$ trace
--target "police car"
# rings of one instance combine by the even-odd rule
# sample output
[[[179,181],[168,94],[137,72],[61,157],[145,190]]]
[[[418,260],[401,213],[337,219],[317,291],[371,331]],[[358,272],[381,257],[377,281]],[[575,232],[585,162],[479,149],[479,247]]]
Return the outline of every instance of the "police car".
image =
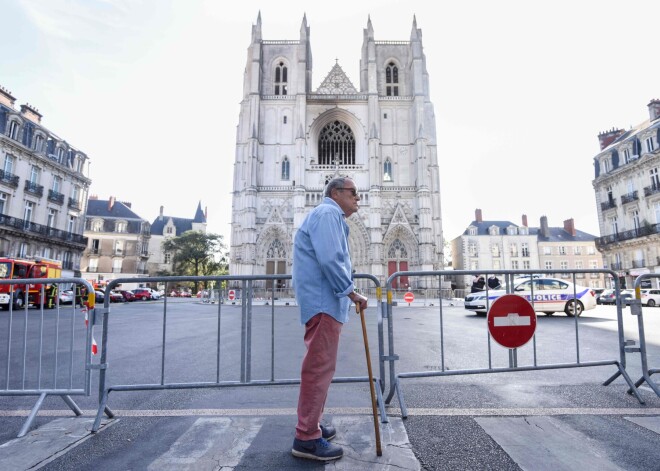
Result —
[[[550,315],[556,312],[562,312],[571,317],[575,315],[580,316],[584,310],[594,309],[596,305],[596,297],[594,291],[590,288],[573,284],[558,278],[535,278],[533,279],[520,279],[514,281],[513,293],[522,296],[532,303],[536,311]],[[498,297],[507,294],[505,290],[486,290],[468,294],[465,298],[465,309],[473,311],[478,315],[485,315],[487,310]]]

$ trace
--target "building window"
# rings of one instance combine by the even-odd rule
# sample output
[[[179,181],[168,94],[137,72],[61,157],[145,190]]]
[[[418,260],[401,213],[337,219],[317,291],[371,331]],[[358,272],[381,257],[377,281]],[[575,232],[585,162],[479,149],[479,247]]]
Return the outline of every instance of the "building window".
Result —
[[[511,262],[511,266],[513,270],[515,270],[519,269],[519,262],[516,260],[512,260]]]
[[[552,261],[545,261],[545,269],[547,270],[551,270],[553,269],[553,265]]]
[[[649,173],[651,182],[651,186],[654,191],[656,191],[660,189],[660,180],[658,172],[658,168],[654,168],[649,170]]]
[[[552,248],[549,246],[544,246],[543,249],[543,254],[546,255],[552,255]]]
[[[654,209],[656,224],[660,224],[660,202],[656,202],[653,207]]]
[[[628,163],[631,161],[630,154],[630,150],[626,148],[626,149],[623,150],[624,162],[624,163]]]
[[[469,242],[468,247],[468,254],[471,256],[477,256],[478,252],[477,247],[477,243],[475,242]]]
[[[596,252],[595,246],[590,246],[592,245],[588,246],[587,247],[587,254],[590,255],[594,255]]]
[[[383,181],[390,182],[393,180],[392,175],[392,165],[391,161],[388,157],[384,163],[383,169],[384,173],[383,174]]]
[[[7,210],[9,209],[7,207],[8,203],[8,194],[0,192],[0,214],[6,214]]]
[[[649,137],[645,139],[645,143],[647,152],[653,152],[654,150],[654,145],[653,138],[651,137]]]
[[[32,166],[30,174],[29,181],[34,184],[38,184],[39,182],[40,169],[36,166]]]
[[[33,150],[38,153],[42,152],[43,148],[44,139],[42,135],[37,133],[34,137],[33,142]]]
[[[339,121],[334,121],[324,126],[319,135],[318,148],[318,157],[320,165],[355,165],[355,147],[356,147],[354,135],[350,127],[344,123]]]
[[[123,253],[123,241],[119,240],[116,240],[114,243],[114,255],[122,255]]]
[[[94,232],[101,232],[103,229],[103,220],[99,219],[96,219],[92,221],[91,226],[91,230]]]
[[[167,228],[166,226],[166,233],[168,234],[172,234],[173,232],[173,228],[172,226],[168,226]]]
[[[510,246],[510,255],[516,257],[514,256],[518,256],[518,247],[516,243],[511,243]]]
[[[530,256],[529,251],[529,244],[527,243],[522,243],[521,246],[521,255],[524,257],[528,257]]]
[[[275,72],[274,95],[287,95],[287,86],[288,80],[287,73],[287,69],[286,65],[281,61],[275,68]]]
[[[283,124],[287,124],[287,116],[284,116],[283,119]]]
[[[531,265],[529,260],[523,260],[523,269],[528,270],[531,268]]]
[[[566,255],[567,251],[565,246],[560,246],[558,249],[559,255]]]
[[[10,121],[10,122],[8,134],[7,134],[9,138],[16,140],[18,140],[18,136],[20,127],[18,121],[14,120]]]
[[[577,255],[581,255],[582,253],[582,247],[580,246],[574,246],[574,254]]]
[[[25,207],[24,210],[24,217],[23,219],[25,220],[26,224],[32,221],[33,214],[35,205],[34,203],[30,201],[26,201]]]
[[[386,67],[386,96],[399,96],[399,84],[398,69],[394,62],[390,62]]]
[[[117,259],[113,259],[113,265],[112,270],[113,268],[113,273],[121,273],[122,269],[122,264],[123,260],[120,258],[115,258]]]
[[[125,221],[117,221],[115,227],[115,232],[123,233],[126,232],[127,224]]]
[[[284,157],[284,158],[281,165],[281,179],[284,180],[289,180],[290,178],[290,163],[287,157]]]
[[[5,157],[4,165],[3,167],[3,171],[7,174],[13,174],[14,164],[15,160],[14,156],[7,154]]]
[[[91,242],[90,254],[98,255],[100,252],[100,239],[92,239]]]
[[[167,252],[165,252],[164,255],[164,263],[166,264],[170,264],[171,262],[171,253]]]
[[[76,223],[77,219],[76,216],[70,215],[69,216],[67,224],[67,232],[72,233],[76,232],[75,231]]]
[[[630,215],[631,219],[634,230],[639,230],[640,226],[639,211],[635,210],[630,213]]]
[[[470,227],[468,230],[468,235],[474,236],[477,235],[477,228],[473,227]]]
[[[491,253],[493,257],[500,257],[500,248],[499,244],[492,244],[491,247]]]
[[[47,226],[49,228],[54,228],[56,224],[56,220],[57,212],[55,209],[50,208],[48,209]]]
[[[58,176],[54,176],[53,179],[52,187],[52,191],[55,193],[60,193],[62,178]]]
[[[561,261],[560,264],[560,269],[563,270],[567,270],[568,268],[568,261]]]
[[[28,245],[27,243],[23,242],[21,242],[19,246],[18,255],[19,258],[23,258],[27,257]]]
[[[610,160],[609,158],[604,158],[602,162],[604,173],[609,173],[611,169],[611,165]]]
[[[65,152],[63,148],[62,147],[58,147],[56,152],[57,160],[60,164],[63,164],[65,159]]]

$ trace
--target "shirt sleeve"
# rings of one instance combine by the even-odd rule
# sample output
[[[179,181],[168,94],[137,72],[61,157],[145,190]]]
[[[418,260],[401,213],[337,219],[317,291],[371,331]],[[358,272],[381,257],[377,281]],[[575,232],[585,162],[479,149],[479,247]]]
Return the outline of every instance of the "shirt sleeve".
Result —
[[[342,222],[342,214],[330,212],[323,212],[309,227],[310,240],[315,252],[321,270],[330,284],[335,296],[340,297],[347,296],[353,289],[353,283],[350,271],[351,265],[347,245],[346,236]]]

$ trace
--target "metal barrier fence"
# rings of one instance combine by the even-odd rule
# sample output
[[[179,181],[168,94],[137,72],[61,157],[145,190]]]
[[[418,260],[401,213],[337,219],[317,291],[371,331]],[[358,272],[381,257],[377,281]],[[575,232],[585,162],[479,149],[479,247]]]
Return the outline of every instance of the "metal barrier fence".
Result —
[[[392,284],[400,277],[437,277],[439,283],[444,276],[459,275],[483,275],[488,276],[491,272],[477,271],[444,271],[396,272],[389,277],[386,284],[387,294],[387,307],[384,317],[387,321],[389,355],[385,357],[389,362],[389,391],[386,401],[388,405],[396,392],[403,417],[408,416],[400,381],[406,378],[422,378],[446,376],[555,369],[614,365],[617,369],[616,373],[602,384],[608,385],[621,374],[629,386],[629,392],[633,393],[640,403],[645,403],[626,371],[626,347],[629,343],[623,337],[623,322],[619,283],[616,273],[608,270],[499,270],[493,273],[505,277],[505,288],[507,293],[511,293],[516,276],[529,278],[562,274],[570,275],[573,285],[572,298],[570,294],[566,300],[566,313],[574,319],[575,353],[574,361],[562,363],[540,363],[537,354],[536,333],[532,338],[532,365],[518,365],[517,348],[509,349],[509,367],[494,367],[490,333],[486,328],[488,355],[488,365],[482,368],[456,369],[448,370],[445,365],[445,338],[443,314],[443,304],[439,303],[438,311],[439,319],[439,340],[440,366],[430,371],[409,371],[397,373],[395,364],[399,357],[395,350],[394,334],[393,295]],[[578,317],[582,313],[576,286],[576,276],[583,273],[602,273],[611,275],[615,283],[618,339],[618,358],[614,358],[595,361],[582,361],[580,357],[580,327]],[[491,289],[485,288],[486,311],[490,310],[490,303],[496,296],[490,296]],[[533,290],[531,294],[532,303],[535,298]],[[639,339],[641,343],[645,345],[643,339]]]
[[[115,415],[108,405],[109,393],[115,391],[141,391],[275,385],[291,385],[300,383],[300,378],[276,378],[275,351],[275,330],[276,295],[275,288],[270,290],[270,379],[252,379],[253,303],[253,282],[261,281],[291,280],[291,275],[227,276],[203,277],[182,276],[176,277],[153,277],[122,279],[116,279],[109,282],[106,288],[108,292],[121,283],[164,283],[166,294],[170,283],[191,282],[215,282],[218,286],[226,282],[235,292],[240,291],[240,302],[241,312],[240,331],[230,337],[235,338],[240,334],[239,352],[231,352],[237,359],[240,354],[240,380],[221,379],[221,351],[223,347],[231,348],[222,344],[223,324],[223,310],[231,307],[221,302],[215,303],[217,307],[215,341],[215,381],[170,382],[165,378],[166,362],[168,318],[168,298],[164,297],[161,326],[159,378],[159,383],[107,384],[107,373],[108,355],[112,340],[109,334],[109,327],[112,317],[109,298],[105,298],[103,308],[96,311],[102,316],[101,366],[99,380],[99,405],[92,432],[98,432],[104,414],[111,419]],[[388,422],[383,399],[384,384],[382,379],[385,375],[383,344],[383,304],[380,284],[377,278],[371,275],[354,274],[354,279],[372,283],[376,290],[377,323],[379,350],[380,378],[373,378],[380,387],[376,388],[381,418],[383,422]],[[368,376],[334,377],[333,383],[369,382]],[[261,299],[264,287],[259,287]]]
[[[640,379],[634,383],[637,388],[645,382],[649,385],[656,394],[660,397],[660,386],[651,379],[651,375],[660,372],[659,368],[649,369],[645,336],[644,324],[642,312],[642,305],[641,286],[643,280],[653,278],[660,279],[660,274],[644,274],[637,277],[634,282],[635,299],[631,305],[631,314],[637,316],[640,346],[637,349],[636,347],[628,346],[626,351],[633,352],[639,352],[641,357],[642,375]]]
[[[60,396],[74,413],[79,416],[83,413],[70,396],[89,395],[91,391],[91,380],[94,314],[94,295],[90,296],[90,309],[76,303],[76,287],[84,286],[88,293],[94,293],[94,287],[88,282],[80,278],[31,278],[26,279],[0,280],[0,285],[9,285],[9,301],[0,313],[3,326],[0,330],[0,350],[4,358],[0,361],[1,383],[0,396],[39,396],[18,434],[20,438],[27,433],[47,396]],[[60,287],[74,286],[70,307],[61,303]],[[58,286],[57,290],[46,291],[46,284]]]

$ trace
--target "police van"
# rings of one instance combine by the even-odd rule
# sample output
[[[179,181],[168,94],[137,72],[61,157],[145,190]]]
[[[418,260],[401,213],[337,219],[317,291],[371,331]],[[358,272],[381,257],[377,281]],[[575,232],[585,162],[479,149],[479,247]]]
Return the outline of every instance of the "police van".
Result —
[[[595,292],[590,288],[574,284],[558,278],[534,278],[532,279],[519,279],[514,282],[513,293],[521,296],[530,301],[536,311],[551,315],[556,312],[564,312],[568,317],[580,316],[584,310],[591,310],[597,306]],[[485,315],[487,310],[498,297],[506,294],[506,290],[491,290],[468,294],[465,298],[465,309],[473,311],[478,315]]]

